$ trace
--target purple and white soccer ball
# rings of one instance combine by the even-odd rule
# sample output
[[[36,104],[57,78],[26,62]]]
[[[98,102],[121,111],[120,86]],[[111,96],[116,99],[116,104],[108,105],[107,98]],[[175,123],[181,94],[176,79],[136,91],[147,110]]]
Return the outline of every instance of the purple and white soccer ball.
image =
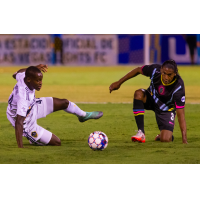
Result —
[[[88,142],[89,147],[93,150],[103,150],[107,147],[108,143],[108,138],[106,134],[100,131],[95,131],[89,135]]]

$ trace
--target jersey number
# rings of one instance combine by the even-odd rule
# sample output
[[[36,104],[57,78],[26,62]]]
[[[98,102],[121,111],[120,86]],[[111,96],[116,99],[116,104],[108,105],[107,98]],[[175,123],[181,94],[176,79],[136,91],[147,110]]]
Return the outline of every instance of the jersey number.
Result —
[[[174,115],[175,114],[171,113],[171,120],[174,121]]]

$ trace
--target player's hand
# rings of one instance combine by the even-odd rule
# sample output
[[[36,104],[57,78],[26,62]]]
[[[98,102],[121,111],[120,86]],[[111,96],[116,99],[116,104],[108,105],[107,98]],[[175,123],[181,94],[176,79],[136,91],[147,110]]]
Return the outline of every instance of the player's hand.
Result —
[[[40,64],[36,66],[39,70],[40,68],[40,71],[45,72],[43,73],[47,72],[48,67],[46,66],[48,65]]]
[[[18,146],[18,148],[22,148],[25,149],[29,147],[25,146]]]
[[[119,89],[121,85],[117,82],[115,82],[111,84],[109,88],[110,92],[110,93],[114,90],[118,90]]]
[[[185,138],[182,139],[183,143],[184,144],[188,144],[187,139]]]

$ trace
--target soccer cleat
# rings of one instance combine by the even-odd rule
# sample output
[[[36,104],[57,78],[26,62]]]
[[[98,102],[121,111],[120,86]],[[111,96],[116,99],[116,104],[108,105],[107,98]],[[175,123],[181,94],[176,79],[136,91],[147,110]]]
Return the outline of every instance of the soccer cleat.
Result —
[[[136,141],[141,143],[145,143],[145,137],[144,133],[140,130],[138,130],[137,134],[131,137],[131,139],[133,142],[137,142]]]
[[[84,122],[90,119],[98,119],[102,117],[103,116],[103,112],[99,111],[96,111],[92,112],[86,112],[86,116],[82,117],[83,116],[79,117],[78,118],[80,122]]]
[[[158,134],[155,139],[155,141],[160,141],[160,134]],[[172,143],[174,140],[174,136],[172,134]]]

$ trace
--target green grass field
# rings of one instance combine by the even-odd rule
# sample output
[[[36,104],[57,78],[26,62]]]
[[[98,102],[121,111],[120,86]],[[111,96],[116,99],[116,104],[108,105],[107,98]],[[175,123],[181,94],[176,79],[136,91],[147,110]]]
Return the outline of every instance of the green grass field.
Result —
[[[135,120],[132,111],[132,98],[135,90],[142,87],[147,88],[150,81],[147,77],[139,76],[125,83],[120,90],[110,94],[108,88],[111,83],[117,80],[130,71],[134,67],[99,67],[95,68],[73,67],[66,68],[56,67],[50,67],[48,73],[44,74],[43,87],[40,92],[35,93],[37,97],[50,96],[65,98],[77,103],[79,107],[86,111],[100,110],[104,112],[104,116],[98,120],[91,120],[84,123],[79,123],[76,116],[60,111],[38,120],[38,124],[57,135],[61,139],[62,145],[59,147],[45,146],[31,146],[26,138],[22,139],[26,148],[22,149],[17,148],[14,130],[7,119],[6,116],[7,99],[16,81],[10,76],[21,67],[10,68],[0,68],[0,89],[1,93],[0,98],[0,163],[44,163],[49,164],[54,163],[58,164],[62,163],[65,164],[69,163],[90,164],[96,163],[101,164],[113,164],[156,163],[189,163],[193,164],[200,163],[199,149],[200,147],[199,119],[200,111],[200,104],[195,104],[200,102],[200,81],[197,76],[200,72],[200,68],[194,67],[180,67],[179,70],[182,77],[185,82],[186,92],[186,100],[187,104],[185,109],[187,126],[188,141],[187,145],[182,144],[181,134],[177,118],[176,120],[174,133],[175,139],[173,143],[163,143],[154,141],[155,136],[159,133],[153,111],[145,111],[145,118],[146,144],[131,143],[131,136],[135,134],[136,126]],[[90,133],[97,130],[102,131],[106,133],[109,139],[108,146],[104,151],[92,151],[87,144],[87,140]],[[92,102],[98,102],[95,104],[89,104]]]

